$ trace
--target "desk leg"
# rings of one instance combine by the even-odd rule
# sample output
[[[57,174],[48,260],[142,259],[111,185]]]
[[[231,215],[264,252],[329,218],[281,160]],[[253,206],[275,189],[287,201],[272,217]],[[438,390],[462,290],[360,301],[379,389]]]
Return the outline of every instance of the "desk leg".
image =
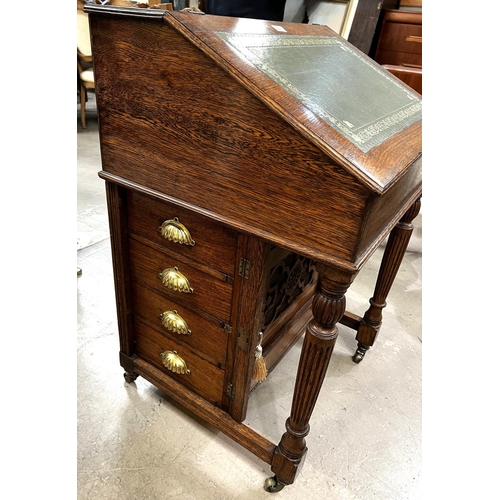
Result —
[[[290,415],[285,424],[286,430],[275,450],[270,469],[276,474],[275,478],[270,478],[266,483],[266,490],[271,491],[277,491],[285,485],[293,483],[300,470],[307,452],[305,437],[309,434],[309,421],[326,374],[329,362],[338,334],[337,323],[345,312],[345,294],[357,273],[348,273],[317,264],[319,278],[316,292],[312,306],[313,318],[309,323],[307,327],[298,368]],[[274,481],[274,485],[269,483]]]
[[[374,343],[380,329],[382,322],[382,311],[386,304],[386,300],[398,271],[402,261],[413,231],[413,227],[412,222],[419,212],[421,203],[419,198],[410,208],[401,219],[391,232],[389,238],[382,260],[373,297],[370,300],[370,306],[362,319],[357,333],[358,347],[356,352],[353,357],[353,361],[358,363],[363,359],[366,352]]]

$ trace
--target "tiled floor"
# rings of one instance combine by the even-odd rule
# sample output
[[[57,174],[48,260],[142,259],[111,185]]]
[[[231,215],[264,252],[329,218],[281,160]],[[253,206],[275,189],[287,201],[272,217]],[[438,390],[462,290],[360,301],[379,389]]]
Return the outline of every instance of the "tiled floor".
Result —
[[[243,499],[272,498],[263,488],[265,479],[272,475],[269,467],[221,433],[178,405],[142,378],[131,384],[125,382],[118,358],[118,341],[104,183],[98,176],[100,161],[95,105],[91,98],[86,131],[78,124],[78,262],[83,274],[77,280],[78,312],[78,500]],[[276,494],[276,498],[296,499],[389,500],[418,500],[421,496],[421,361],[422,347],[421,324],[421,219],[416,218],[413,238],[384,312],[384,324],[375,346],[358,366],[350,360],[356,345],[353,332],[342,326],[323,387],[310,423],[311,431],[307,439],[309,451],[305,464],[295,483]],[[295,372],[300,350],[300,341],[251,397],[247,424],[274,442],[278,442],[289,414]],[[347,310],[363,315],[372,292],[382,253],[380,248],[363,269],[348,293]]]

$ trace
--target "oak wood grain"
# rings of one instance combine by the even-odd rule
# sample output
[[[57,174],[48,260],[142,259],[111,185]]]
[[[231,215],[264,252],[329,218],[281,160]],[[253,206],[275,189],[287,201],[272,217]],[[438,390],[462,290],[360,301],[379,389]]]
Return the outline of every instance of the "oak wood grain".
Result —
[[[140,322],[136,320],[135,325],[136,350],[139,357],[145,359],[157,368],[180,383],[203,397],[213,405],[220,406],[222,399],[224,376],[224,372],[201,358],[193,351],[187,347],[178,343],[170,338],[164,336]],[[190,372],[189,374],[181,374],[175,373],[167,369],[162,363],[161,353],[167,351],[177,351],[177,354],[185,361]]]
[[[178,258],[173,258],[165,253],[131,239],[130,244],[130,267],[132,279],[152,289],[157,293],[170,299],[179,304],[187,303],[201,309],[229,324],[232,293],[232,285],[224,281],[223,277],[218,279],[201,271],[195,264],[181,263]],[[158,275],[166,269],[176,268],[187,278],[194,293],[186,293],[168,288],[163,284]]]
[[[130,233],[139,235],[174,252],[205,265],[221,271],[228,276],[235,276],[235,261],[237,234],[228,228],[215,223],[209,219],[199,217],[191,211],[183,209],[177,205],[159,201],[147,196],[142,195],[135,191],[129,190],[127,196],[128,225]],[[166,220],[177,218],[187,228],[195,242],[194,246],[169,241],[161,235],[159,228]]]
[[[338,333],[338,321],[354,329],[362,328],[363,318],[345,312],[345,293],[358,271],[389,233],[397,225],[422,194],[421,119],[364,152],[223,40],[217,32],[301,35],[331,38],[338,37],[328,27],[238,19],[145,9],[91,6],[89,12],[94,60],[103,178],[107,185],[120,338],[120,362],[128,373],[127,382],[139,374],[271,465],[281,484],[292,484],[304,461],[310,420]],[[265,349],[273,366],[298,338],[310,315],[298,368],[290,415],[278,447],[244,425],[255,353],[263,320],[272,246],[315,260],[318,279],[274,326]],[[164,307],[180,309],[193,325],[213,333],[213,337],[183,338],[163,330],[154,320]],[[159,239],[157,228],[166,217],[184,220],[196,237],[195,247],[184,247]],[[383,300],[393,280],[407,243],[408,236],[394,243],[381,270],[375,296]],[[195,293],[184,294],[164,287],[157,274],[173,266],[186,275]],[[163,350],[175,350],[189,364],[190,375],[169,372],[160,359]],[[420,98],[380,67],[376,72],[413,102]],[[356,61],[372,64],[359,50],[342,45]],[[379,327],[378,310],[366,313],[365,323],[374,317]]]
[[[149,289],[132,282],[132,288],[135,317],[140,317],[141,321],[165,336],[171,338],[177,342],[185,345],[196,351],[202,357],[221,369],[225,369],[227,345],[227,333],[224,329],[224,323],[198,310],[183,306],[155,293]],[[191,332],[190,334],[180,334],[167,329],[161,322],[160,315],[167,311],[174,311],[183,318]]]
[[[380,241],[398,220],[386,218],[375,236],[359,237],[365,225],[363,218],[372,193],[385,201],[384,195],[392,185],[416,181],[408,172],[420,160],[420,121],[365,154],[332,130],[280,87],[228,49],[223,41],[210,31],[217,20],[222,31],[234,28],[235,20],[211,18],[216,16],[191,16],[174,12],[165,14],[165,25],[127,18],[120,25],[120,39],[115,36],[107,17],[94,19],[93,43],[100,46],[95,63],[99,90],[103,169],[108,174],[115,175],[211,214],[236,229],[257,232],[263,238],[285,248],[310,254],[317,260],[357,267],[361,266],[376,246],[367,240]],[[310,33],[335,36],[324,27],[307,28],[286,25],[289,33]],[[403,195],[419,188],[417,184],[398,191]],[[178,48],[174,51],[157,51],[158,45]],[[258,26],[269,33],[272,28],[262,20]],[[141,42],[136,41],[136,31],[141,30]],[[300,213],[293,209],[300,202]]]

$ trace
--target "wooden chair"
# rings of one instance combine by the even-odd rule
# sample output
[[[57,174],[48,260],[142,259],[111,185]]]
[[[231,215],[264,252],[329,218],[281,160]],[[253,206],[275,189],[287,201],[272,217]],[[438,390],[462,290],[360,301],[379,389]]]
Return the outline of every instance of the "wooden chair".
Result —
[[[87,100],[87,94],[88,90],[94,90],[94,84],[93,63],[90,38],[90,34],[88,16],[77,3],[77,68],[78,88],[80,96],[80,111],[82,128],[86,128],[86,123],[85,108]]]
[[[79,53],[77,53],[77,64],[78,76],[80,99],[80,110],[81,122],[82,128],[86,129],[86,112],[87,92],[90,90],[94,91],[94,73],[92,67],[85,69],[83,68]]]

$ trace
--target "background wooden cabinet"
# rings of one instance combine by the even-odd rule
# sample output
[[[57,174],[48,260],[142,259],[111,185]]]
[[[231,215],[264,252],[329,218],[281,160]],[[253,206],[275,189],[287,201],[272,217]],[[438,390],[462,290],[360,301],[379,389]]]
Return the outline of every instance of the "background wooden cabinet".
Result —
[[[384,11],[379,35],[376,39],[373,58],[392,73],[416,91],[422,95],[422,10],[390,10]]]
[[[399,0],[359,0],[349,35],[348,41],[364,53],[369,55],[374,38],[381,13],[383,8],[397,8],[399,5]]]
[[[374,58],[380,65],[387,64],[402,66],[422,68],[422,15],[421,11],[392,10],[386,10],[383,15],[383,21],[374,56]]]

